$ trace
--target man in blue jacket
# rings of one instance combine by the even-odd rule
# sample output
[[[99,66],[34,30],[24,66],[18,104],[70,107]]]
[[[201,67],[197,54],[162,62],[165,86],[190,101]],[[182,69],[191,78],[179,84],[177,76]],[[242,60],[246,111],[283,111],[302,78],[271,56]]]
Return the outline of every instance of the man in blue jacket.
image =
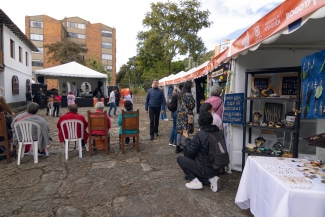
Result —
[[[160,89],[158,87],[158,80],[154,80],[151,89],[149,89],[146,97],[145,110],[148,114],[148,107],[149,109],[150,129],[150,140],[154,140],[154,134],[159,137],[158,131],[159,121],[160,111],[162,114],[166,111],[160,109],[165,107],[165,101],[164,92]]]

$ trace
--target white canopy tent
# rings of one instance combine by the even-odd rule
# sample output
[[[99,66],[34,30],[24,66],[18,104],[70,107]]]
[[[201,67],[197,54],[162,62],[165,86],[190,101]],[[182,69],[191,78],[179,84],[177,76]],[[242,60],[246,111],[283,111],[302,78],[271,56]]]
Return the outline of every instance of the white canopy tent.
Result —
[[[107,83],[107,75],[96,71],[75,62],[72,62],[44,69],[39,70],[35,70],[36,80],[37,82],[39,77],[44,75],[44,83],[48,79],[57,79],[58,81],[59,91],[69,91],[69,86],[72,82],[76,82],[77,89],[81,89],[81,85],[85,82],[91,87],[90,91],[94,91],[98,85],[98,81],[101,81],[103,83],[102,87],[102,91],[106,97],[108,96]],[[63,83],[67,83],[67,89],[63,88]]]

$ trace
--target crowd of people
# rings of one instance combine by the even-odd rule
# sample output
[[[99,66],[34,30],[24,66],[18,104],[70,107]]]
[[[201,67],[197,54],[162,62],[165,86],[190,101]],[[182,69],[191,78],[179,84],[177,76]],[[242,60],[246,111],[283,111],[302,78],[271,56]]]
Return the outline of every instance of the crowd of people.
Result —
[[[173,122],[169,142],[169,146],[176,147],[175,153],[178,154],[184,151],[184,156],[177,157],[177,162],[185,174],[185,179],[191,181],[185,185],[190,189],[202,189],[204,185],[209,185],[213,192],[220,190],[220,182],[219,175],[225,172],[224,167],[214,168],[208,158],[210,145],[217,142],[216,139],[212,140],[206,139],[211,135],[219,132],[222,128],[223,101],[221,97],[222,90],[220,86],[216,85],[211,88],[211,96],[204,103],[200,105],[200,110],[198,122],[200,129],[191,140],[188,135],[194,133],[194,115],[193,110],[195,106],[195,101],[191,89],[193,86],[193,81],[186,81],[184,85],[179,85],[179,91],[175,88],[169,102],[166,101],[163,91],[158,88],[158,80],[154,80],[151,89],[149,89],[146,97],[145,110],[149,114],[150,124],[150,140],[154,140],[154,137],[159,135],[158,129],[159,125],[159,114],[166,114],[166,104],[171,114],[171,118]],[[211,136],[212,139],[218,137]],[[180,148],[182,144],[185,148]]]
[[[195,106],[195,100],[192,93],[193,81],[188,81],[179,86],[179,90],[175,89],[169,101],[167,102],[163,92],[158,86],[158,80],[154,80],[151,89],[148,90],[145,103],[145,112],[149,113],[150,127],[149,133],[151,141],[159,136],[159,118],[161,114],[166,114],[167,108],[171,112],[172,126],[170,134],[169,145],[175,147],[175,153],[178,154],[184,151],[184,156],[178,156],[177,162],[186,175],[183,177],[191,182],[185,184],[188,189],[202,189],[204,185],[209,185],[214,193],[220,189],[220,182],[219,175],[224,173],[224,167],[214,168],[208,160],[209,148],[211,141],[206,138],[222,129],[223,101],[220,96],[222,91],[218,85],[211,88],[211,97],[206,100],[200,107],[198,122],[200,129],[191,140],[188,135],[194,133],[194,115],[193,110]],[[44,95],[41,87],[38,94],[41,99],[39,104],[32,102],[33,97],[29,90],[26,94],[27,108],[27,112],[20,114],[13,119],[14,114],[10,109],[0,91],[0,112],[5,112],[8,137],[13,139],[13,144],[17,144],[17,137],[22,137],[21,132],[14,129],[14,123],[21,121],[32,121],[38,123],[41,127],[41,136],[37,139],[37,132],[33,130],[33,139],[39,141],[39,154],[45,155],[45,149],[52,139],[48,124],[43,118],[37,115],[39,109],[43,109],[45,104]],[[88,140],[88,133],[99,135],[104,135],[103,132],[87,132],[88,124],[86,118],[82,115],[78,113],[78,107],[75,103],[75,97],[73,91],[70,91],[67,98],[68,105],[66,114],[59,116],[60,103],[62,98],[56,93],[47,99],[47,110],[46,115],[49,115],[49,105],[53,105],[54,109],[53,116],[58,116],[59,120],[57,121],[58,135],[60,143],[64,142],[63,132],[67,133],[67,129],[61,129],[61,122],[65,120],[80,120],[84,126],[84,133],[81,132],[81,126],[78,126],[77,133],[80,138],[83,133],[83,139],[82,144],[86,147]],[[107,123],[108,133],[111,126],[111,111],[114,107],[113,115],[117,116],[116,110],[117,98],[121,98],[116,96],[117,88],[114,88],[110,94],[109,105],[109,110],[107,114]],[[132,111],[134,96],[131,91],[124,99],[124,107],[126,111]],[[95,106],[95,112],[103,112],[105,106],[103,102],[97,102]],[[122,133],[122,114],[120,114],[117,122],[120,127],[119,134],[119,138]],[[124,134],[133,134],[135,130],[126,130]],[[125,144],[130,143],[130,138],[125,138]],[[26,145],[25,152],[29,153],[30,147]],[[88,144],[90,148],[97,148],[92,144]]]

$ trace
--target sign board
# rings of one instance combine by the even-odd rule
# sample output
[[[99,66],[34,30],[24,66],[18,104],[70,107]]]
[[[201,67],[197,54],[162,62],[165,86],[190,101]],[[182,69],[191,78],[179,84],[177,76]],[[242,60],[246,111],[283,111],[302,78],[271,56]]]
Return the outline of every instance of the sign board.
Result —
[[[243,109],[244,93],[237,93],[233,94],[227,94],[225,95],[224,110],[223,119],[223,123],[239,124],[243,124]]]

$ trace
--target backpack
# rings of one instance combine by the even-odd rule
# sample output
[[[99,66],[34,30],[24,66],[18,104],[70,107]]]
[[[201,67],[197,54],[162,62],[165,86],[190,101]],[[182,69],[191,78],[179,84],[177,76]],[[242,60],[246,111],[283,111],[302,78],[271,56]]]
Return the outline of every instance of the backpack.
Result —
[[[167,107],[169,111],[174,112],[177,110],[178,95],[177,94],[173,94],[171,98],[171,100],[168,104],[167,102]]]
[[[218,130],[217,133],[208,133],[209,145],[209,153],[208,158],[209,156],[209,161],[213,167],[214,169],[218,169],[218,168],[227,166],[228,165],[230,161],[229,158],[229,154],[227,150],[226,144],[223,136],[222,131]]]

